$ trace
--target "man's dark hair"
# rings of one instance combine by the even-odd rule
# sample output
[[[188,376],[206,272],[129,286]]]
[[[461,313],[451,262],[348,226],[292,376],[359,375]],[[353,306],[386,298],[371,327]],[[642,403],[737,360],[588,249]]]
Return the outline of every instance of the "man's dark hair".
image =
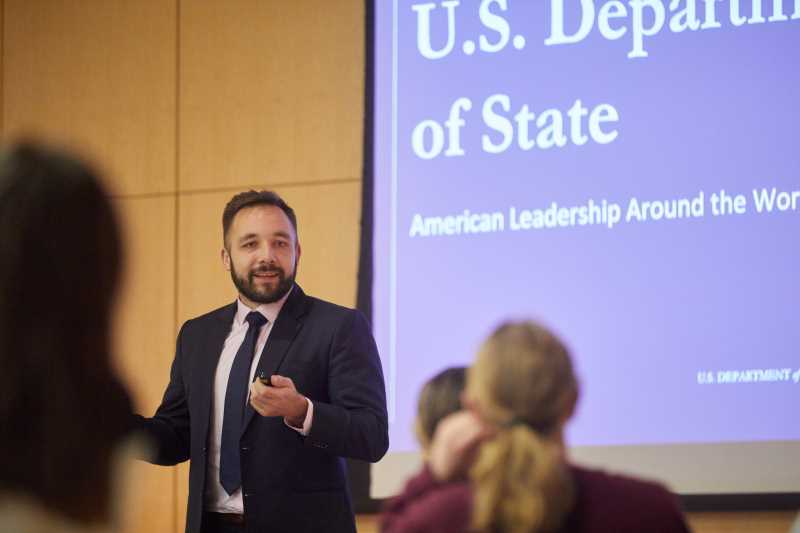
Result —
[[[222,218],[223,232],[223,242],[227,244],[226,238],[229,229],[236,214],[241,210],[245,208],[261,205],[266,205],[278,207],[286,214],[290,221],[297,237],[297,222],[294,210],[276,193],[272,191],[263,190],[261,191],[251,190],[234,195],[225,207]]]
[[[114,370],[110,355],[112,314],[122,266],[122,249],[118,224],[110,201],[94,172],[86,165],[67,154],[29,143],[15,145],[0,158],[0,349],[0,426],[4,427],[0,447],[0,490],[22,493],[39,501],[43,506],[85,523],[108,520],[112,502],[112,470],[114,454],[129,428],[130,410],[129,396]]]

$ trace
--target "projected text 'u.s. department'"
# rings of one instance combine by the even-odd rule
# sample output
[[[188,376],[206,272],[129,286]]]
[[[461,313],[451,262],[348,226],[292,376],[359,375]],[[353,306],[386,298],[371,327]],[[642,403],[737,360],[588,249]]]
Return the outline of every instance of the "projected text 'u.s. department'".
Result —
[[[459,0],[442,0],[438,2],[420,2],[412,4],[414,32],[404,34],[414,39],[415,55],[427,62],[445,65],[450,61],[466,60],[478,65],[506,55],[523,53],[531,42],[542,42],[544,50],[570,49],[593,38],[626,43],[626,56],[633,64],[649,56],[646,43],[663,32],[677,35],[763,25],[776,26],[800,21],[800,0],[569,0],[550,0],[546,26],[547,32],[541,40],[529,38],[535,23],[513,8],[523,3],[510,0],[485,0],[463,3]],[[581,98],[558,102],[517,102],[502,91],[487,95],[480,104],[463,95],[453,97],[448,110],[444,109],[415,118],[407,134],[413,154],[419,159],[427,161],[442,157],[459,158],[470,152],[462,140],[467,129],[478,127],[480,151],[489,154],[502,154],[514,149],[522,151],[548,150],[590,144],[606,145],[618,139],[620,114],[616,106],[608,102],[583,103]],[[474,104],[482,109],[472,112]]]
[[[800,21],[800,0],[549,0],[549,32],[542,42],[546,46],[574,45],[584,41],[595,32],[603,39],[610,41],[624,40],[627,44],[627,59],[648,58],[645,41],[667,31],[673,34],[689,34],[697,32],[766,24]],[[525,20],[511,28],[514,17],[512,0],[483,0],[479,3],[465,2],[463,7],[460,0],[444,0],[440,2],[423,2],[410,5],[416,16],[416,46],[419,54],[427,60],[442,60],[457,52],[470,57],[477,53],[495,54],[508,50],[509,46],[518,51],[525,49],[529,40],[523,32],[515,32],[521,26],[530,27],[532,21]],[[471,15],[478,18],[481,30],[477,36],[468,35],[457,48],[457,39],[460,34],[458,20]],[[462,13],[476,8],[476,12]],[[434,47],[434,42],[443,44]]]

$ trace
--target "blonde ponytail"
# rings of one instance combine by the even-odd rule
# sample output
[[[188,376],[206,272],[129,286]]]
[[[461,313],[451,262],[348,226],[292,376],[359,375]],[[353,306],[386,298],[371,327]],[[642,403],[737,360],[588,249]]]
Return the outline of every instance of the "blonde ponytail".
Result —
[[[526,426],[517,424],[499,432],[497,436],[483,446],[471,473],[474,491],[473,530],[485,532],[526,533],[553,531],[558,527],[573,503],[571,481],[554,445],[542,439],[531,429]]]
[[[572,506],[574,499],[572,479],[562,457],[561,426],[571,413],[577,397],[578,389],[569,355],[563,344],[548,330],[534,323],[508,323],[497,329],[484,343],[468,375],[466,395],[484,420],[498,429],[494,437],[482,445],[471,472],[474,502],[472,524],[474,529],[483,533],[537,533],[557,530]]]

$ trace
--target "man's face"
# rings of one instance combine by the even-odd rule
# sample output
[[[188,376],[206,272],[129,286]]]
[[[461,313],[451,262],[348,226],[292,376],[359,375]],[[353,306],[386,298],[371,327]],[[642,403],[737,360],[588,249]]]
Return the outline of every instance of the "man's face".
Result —
[[[222,258],[225,267],[229,272],[243,302],[253,309],[259,304],[271,303],[279,300],[289,291],[293,284],[300,255],[300,247],[293,227],[288,217],[279,207],[268,205],[257,205],[241,209],[234,217],[225,240],[225,246],[222,251]]]

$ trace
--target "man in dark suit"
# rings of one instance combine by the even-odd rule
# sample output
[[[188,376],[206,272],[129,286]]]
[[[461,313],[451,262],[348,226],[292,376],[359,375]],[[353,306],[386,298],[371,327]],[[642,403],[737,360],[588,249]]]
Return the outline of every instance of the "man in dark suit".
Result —
[[[294,281],[301,250],[297,236],[295,212],[275,193],[250,191],[234,196],[223,211],[223,262],[240,294],[236,302],[186,322],[180,330],[169,382],[161,404],[152,418],[138,418],[138,423],[155,445],[154,463],[168,466],[191,459],[186,533],[251,532],[355,532],[355,527],[343,457],[377,462],[388,449],[388,428],[383,377],[377,349],[363,314],[306,295]]]

